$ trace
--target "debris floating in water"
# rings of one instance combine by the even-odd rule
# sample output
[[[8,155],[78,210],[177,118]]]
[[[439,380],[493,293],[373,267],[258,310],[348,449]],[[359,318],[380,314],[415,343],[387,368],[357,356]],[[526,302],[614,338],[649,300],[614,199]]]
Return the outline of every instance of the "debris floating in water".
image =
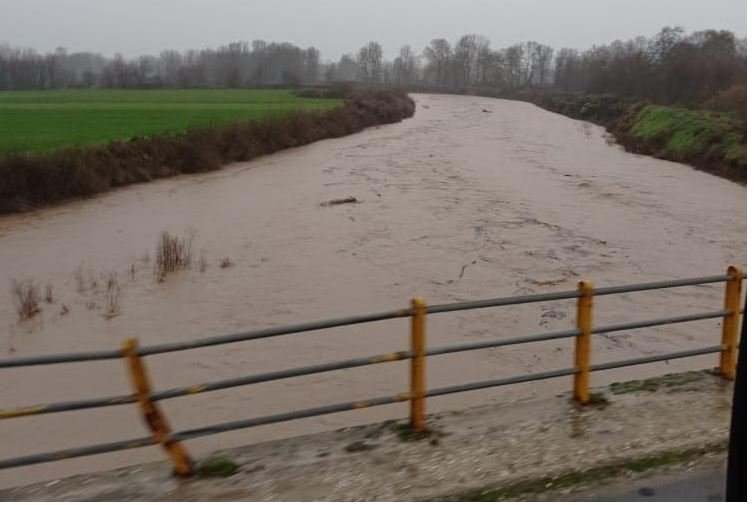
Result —
[[[329,206],[346,204],[353,203],[361,203],[354,196],[350,196],[348,197],[339,199],[335,199],[320,203],[321,206]]]

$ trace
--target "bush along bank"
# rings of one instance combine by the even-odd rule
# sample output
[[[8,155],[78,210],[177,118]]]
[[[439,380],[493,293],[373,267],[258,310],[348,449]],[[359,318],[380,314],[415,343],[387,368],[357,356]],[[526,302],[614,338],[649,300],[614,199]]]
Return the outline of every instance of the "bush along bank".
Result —
[[[732,111],[676,106],[663,106],[621,97],[551,92],[526,92],[507,97],[531,102],[545,109],[576,119],[586,120],[604,126],[627,151],[688,164],[696,168],[736,182],[745,183],[747,178],[746,149],[746,120]]]
[[[67,149],[44,155],[12,156],[0,159],[0,213],[18,212],[41,207],[70,199],[87,197],[122,186],[180,174],[214,171],[231,162],[244,161],[263,155],[329,138],[342,137],[376,125],[395,123],[414,115],[415,105],[406,93],[392,90],[358,91],[348,97],[342,107],[323,112],[297,112],[283,117],[192,129],[184,133],[132,139],[128,141],[115,141],[104,147]]]

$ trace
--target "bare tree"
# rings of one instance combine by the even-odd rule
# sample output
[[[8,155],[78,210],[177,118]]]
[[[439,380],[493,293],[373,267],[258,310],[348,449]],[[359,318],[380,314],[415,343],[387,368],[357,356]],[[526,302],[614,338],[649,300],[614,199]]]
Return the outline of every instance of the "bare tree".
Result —
[[[431,74],[433,77],[428,80],[436,85],[448,85],[449,83],[452,54],[452,49],[450,43],[445,39],[433,39],[430,43],[424,50],[424,57],[427,62],[426,73],[427,75]]]
[[[405,86],[414,83],[418,77],[419,60],[412,50],[410,46],[406,45],[401,47],[399,55],[394,61],[392,67],[392,71],[394,75],[394,81],[396,84]]]
[[[540,87],[545,83],[545,79],[550,69],[553,55],[553,48],[549,46],[537,43],[534,47],[532,55],[533,61],[532,63],[533,69],[538,77],[538,83]]]
[[[382,73],[382,47],[378,42],[370,41],[358,51],[358,62],[362,80],[375,83],[381,81]]]

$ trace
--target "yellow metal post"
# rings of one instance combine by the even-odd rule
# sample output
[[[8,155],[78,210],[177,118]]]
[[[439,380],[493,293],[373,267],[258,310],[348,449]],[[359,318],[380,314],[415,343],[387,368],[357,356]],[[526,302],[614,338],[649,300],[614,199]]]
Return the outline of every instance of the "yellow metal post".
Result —
[[[411,344],[413,355],[411,362],[411,375],[410,379],[411,395],[411,405],[410,409],[411,425],[415,432],[421,432],[425,430],[425,335],[426,305],[422,298],[414,298],[412,301],[413,314],[411,322]]]
[[[720,355],[720,372],[723,377],[729,380],[734,380],[736,372],[737,343],[739,331],[741,300],[743,273],[741,269],[735,266],[729,266],[726,274],[733,277],[726,282],[724,309],[731,313],[723,318],[722,333],[722,347]]]
[[[578,300],[577,313],[577,326],[581,331],[581,335],[576,337],[575,350],[575,366],[578,370],[574,377],[574,399],[582,405],[588,404],[590,399],[589,390],[590,346],[592,326],[593,288],[591,281],[580,281],[578,288],[581,294]]]
[[[189,476],[193,474],[193,465],[181,443],[169,439],[171,430],[163,414],[156,404],[150,398],[151,387],[144,364],[137,351],[138,343],[137,339],[127,339],[122,346],[122,350],[127,362],[129,374],[138,400],[140,409],[146,423],[153,435],[155,442],[162,445],[173,461],[176,475]]]

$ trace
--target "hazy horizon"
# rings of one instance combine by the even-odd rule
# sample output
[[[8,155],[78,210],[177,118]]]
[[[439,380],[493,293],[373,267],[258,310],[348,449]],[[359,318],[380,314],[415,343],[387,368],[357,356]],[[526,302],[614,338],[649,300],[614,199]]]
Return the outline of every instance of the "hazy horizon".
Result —
[[[478,33],[489,38],[494,49],[523,41],[533,40],[556,47],[570,47],[582,50],[592,46],[640,36],[651,36],[667,25],[681,25],[689,32],[704,29],[726,29],[741,37],[746,37],[746,0],[711,1],[707,0],[612,0],[574,0],[567,2],[552,0],[476,0],[439,2],[426,0],[366,2],[353,0],[320,0],[315,3],[301,0],[281,0],[261,2],[237,0],[135,0],[118,4],[93,0],[23,0],[0,0],[0,42],[47,52],[63,46],[71,52],[88,51],[110,55],[119,52],[128,57],[158,53],[164,49],[184,50],[218,46],[241,40],[287,41],[302,47],[313,46],[320,50],[323,60],[338,60],[343,53],[354,52],[367,41],[375,40],[382,43],[386,57],[393,57],[402,45],[409,44],[419,53],[432,38],[444,37],[452,42],[465,33]]]

